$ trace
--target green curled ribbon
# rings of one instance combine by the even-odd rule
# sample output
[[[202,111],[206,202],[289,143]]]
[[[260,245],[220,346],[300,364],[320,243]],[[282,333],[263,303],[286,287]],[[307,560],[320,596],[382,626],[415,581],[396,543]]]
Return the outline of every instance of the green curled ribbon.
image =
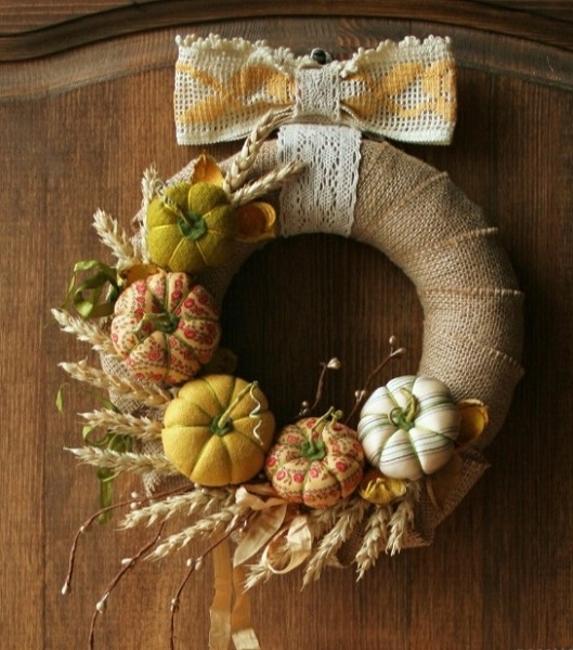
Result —
[[[74,265],[72,278],[69,284],[64,303],[64,308],[72,304],[77,312],[83,319],[98,318],[113,314],[114,305],[120,293],[120,279],[115,269],[97,260],[81,260]],[[88,277],[80,281],[80,274],[91,273]]]

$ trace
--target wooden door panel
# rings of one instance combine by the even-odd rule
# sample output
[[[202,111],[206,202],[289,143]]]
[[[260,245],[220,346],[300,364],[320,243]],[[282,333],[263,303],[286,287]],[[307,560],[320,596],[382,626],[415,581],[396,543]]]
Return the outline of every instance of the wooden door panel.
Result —
[[[473,30],[457,16],[456,25],[360,16],[361,4],[353,16],[238,19],[191,26],[188,31],[261,38],[304,52],[319,44],[342,56],[387,37],[451,33],[459,56],[460,119],[451,148],[407,146],[407,150],[446,170],[499,227],[526,294],[526,376],[519,386],[507,424],[487,453],[493,467],[437,532],[434,546],[381,560],[359,585],[350,571],[329,571],[318,584],[301,593],[299,574],[277,579],[253,593],[253,618],[263,646],[274,650],[347,648],[376,649],[533,648],[565,647],[573,643],[571,546],[573,446],[571,446],[573,231],[571,227],[573,156],[572,55],[567,48]],[[61,448],[79,444],[81,425],[74,413],[93,407],[94,397],[75,384],[65,387],[65,415],[55,411],[55,393],[64,379],[56,363],[80,357],[83,348],[50,322],[49,307],[60,304],[73,261],[103,255],[91,226],[91,213],[99,205],[127,223],[140,204],[139,183],[142,170],[152,162],[168,177],[197,152],[175,144],[171,102],[175,31],[186,32],[188,26],[135,34],[28,61],[0,65],[0,122],[3,126],[1,176],[2,311],[0,317],[2,434],[0,438],[3,570],[2,590],[3,648],[82,648],[94,606],[120,562],[148,537],[143,532],[117,533],[113,524],[93,530],[81,543],[73,593],[64,600],[59,594],[74,528],[97,506],[96,482],[90,469],[77,467]],[[345,365],[328,390],[326,399],[348,406],[352,393],[378,359],[389,335],[395,332],[410,351],[395,371],[415,370],[421,349],[423,318],[413,287],[398,269],[368,247],[334,237],[315,236],[275,242],[249,260],[232,285],[224,305],[225,340],[239,353],[241,373],[261,379],[279,417],[287,419],[313,390],[318,362],[336,353]],[[169,601],[184,569],[185,552],[173,560],[139,566],[113,595],[98,627],[96,647],[113,649],[166,648]],[[179,647],[206,648],[212,578],[209,566],[189,583],[178,620]],[[136,481],[118,481],[116,491],[139,489]],[[222,144],[212,151],[225,156],[237,147]]]

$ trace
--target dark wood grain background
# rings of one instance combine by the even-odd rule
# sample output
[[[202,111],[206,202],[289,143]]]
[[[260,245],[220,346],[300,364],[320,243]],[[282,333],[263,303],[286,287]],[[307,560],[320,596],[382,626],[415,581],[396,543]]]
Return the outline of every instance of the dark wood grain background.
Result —
[[[328,17],[328,2],[312,3],[290,2],[264,16],[259,2],[174,3],[124,4],[120,10],[140,16],[137,29],[100,13],[55,27],[58,21],[122,5],[112,0],[42,3],[0,1],[0,70],[1,178],[0,443],[1,647],[12,650],[84,648],[91,611],[121,560],[136,548],[142,535],[116,532],[113,524],[94,530],[82,543],[73,594],[60,597],[70,539],[78,523],[98,505],[92,470],[77,466],[61,449],[80,442],[80,424],[74,412],[92,407],[94,398],[72,383],[65,387],[65,415],[57,414],[53,399],[63,379],[56,362],[81,357],[84,348],[56,330],[48,309],[60,303],[73,261],[103,255],[90,225],[92,212],[99,205],[126,222],[138,208],[140,172],[153,160],[166,177],[185,164],[195,151],[175,145],[171,100],[176,31],[269,39],[273,45],[288,44],[299,53],[320,45],[341,56],[382,39],[406,35],[451,34],[459,60],[459,121],[453,146],[445,148],[409,146],[408,150],[446,171],[497,223],[526,294],[525,374],[505,427],[487,453],[493,468],[438,531],[434,546],[383,559],[358,586],[350,572],[330,570],[320,583],[301,593],[298,574],[275,580],[254,593],[254,620],[264,649],[453,649],[558,648],[573,647],[573,506],[573,225],[573,10],[571,2],[336,2]],[[413,287],[386,259],[366,247],[342,239],[316,236],[275,242],[248,262],[232,285],[224,306],[225,339],[239,353],[241,374],[260,379],[280,418],[288,418],[312,391],[318,361],[336,353],[345,363],[327,396],[344,407],[380,355],[390,334],[395,333],[411,352],[396,370],[415,370],[422,343],[423,317]],[[98,629],[97,647],[114,650],[167,648],[168,603],[184,569],[184,555],[173,561],[142,566],[115,592]],[[181,648],[206,648],[211,582],[210,569],[196,576],[185,593],[178,631]],[[220,146],[213,151],[221,156],[234,149]],[[136,485],[118,482],[117,490],[130,490]]]

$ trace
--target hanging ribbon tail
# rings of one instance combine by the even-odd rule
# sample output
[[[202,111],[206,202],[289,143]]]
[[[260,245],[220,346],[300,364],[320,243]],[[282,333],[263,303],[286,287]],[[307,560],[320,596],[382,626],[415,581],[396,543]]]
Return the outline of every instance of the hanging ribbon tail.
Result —
[[[233,642],[235,650],[260,650],[260,645],[251,622],[251,614],[250,599],[243,586],[245,578],[243,567],[232,568],[230,544],[228,540],[224,540],[213,551],[215,593],[210,612],[209,650],[229,650],[230,643]]]
[[[228,540],[223,540],[213,551],[214,581],[215,592],[210,612],[209,650],[228,650],[231,637],[231,612],[233,593],[233,583],[230,548]]]
[[[251,622],[251,613],[250,598],[244,589],[245,576],[245,570],[243,566],[234,568],[233,575],[233,581],[236,600],[231,617],[231,627],[232,639],[236,650],[260,650],[260,645]]]
[[[382,137],[424,144],[450,144],[456,119],[456,81],[455,64],[449,39],[430,36],[423,41],[411,36],[399,42],[382,41],[375,50],[358,50],[351,59],[320,65],[309,56],[296,57],[286,48],[272,49],[264,44],[238,39],[227,40],[211,34],[206,38],[178,38],[179,54],[176,65],[174,103],[177,140],[179,144],[199,145],[245,138],[267,112],[283,115],[285,122],[310,122],[347,126]]]

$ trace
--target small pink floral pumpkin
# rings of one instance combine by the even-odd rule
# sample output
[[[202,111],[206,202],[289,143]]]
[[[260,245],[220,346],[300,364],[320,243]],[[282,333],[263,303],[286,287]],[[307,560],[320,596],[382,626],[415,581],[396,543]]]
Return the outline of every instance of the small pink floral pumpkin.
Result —
[[[353,493],[360,483],[363,475],[364,454],[355,431],[340,423],[322,418],[306,418],[282,429],[277,441],[268,454],[265,466],[266,473],[277,493],[286,500],[297,503],[302,503],[311,508],[327,508]]]
[[[125,363],[136,379],[144,381],[161,382],[172,385],[179,384],[193,377],[203,365],[209,362],[218,345],[221,333],[218,310],[213,298],[203,286],[193,283],[190,277],[184,273],[168,273],[161,271],[148,277],[135,281],[122,292],[116,303],[111,328],[111,337],[117,352],[125,359]]]

